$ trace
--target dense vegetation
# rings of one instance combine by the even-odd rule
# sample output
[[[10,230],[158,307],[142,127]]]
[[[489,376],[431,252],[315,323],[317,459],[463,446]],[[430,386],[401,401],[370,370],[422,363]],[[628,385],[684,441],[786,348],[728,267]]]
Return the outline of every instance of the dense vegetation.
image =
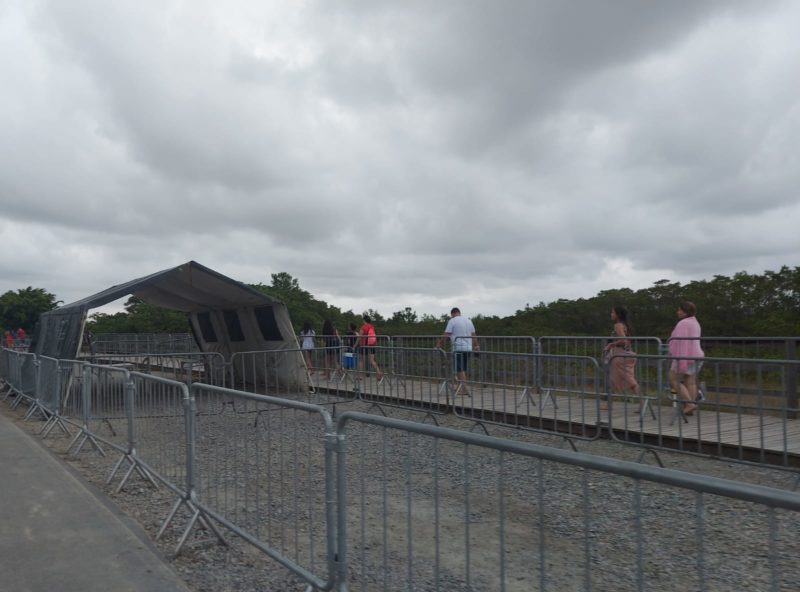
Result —
[[[54,295],[41,288],[29,287],[15,291],[8,291],[0,296],[0,330],[15,330],[21,328],[30,334],[41,314],[57,307],[59,303]]]
[[[705,335],[728,336],[800,336],[800,267],[791,268],[784,266],[778,272],[768,271],[761,275],[742,272],[729,277],[719,275],[710,280],[696,281],[684,284],[662,280],[647,288],[634,291],[626,288],[604,291],[591,298],[573,300],[561,299],[554,302],[528,306],[507,317],[483,316],[474,311],[463,311],[475,321],[478,332],[485,335],[604,335],[610,331],[609,310],[613,304],[620,303],[630,308],[637,335],[667,336],[674,324],[677,305],[683,299],[694,301],[698,307],[698,315]],[[286,272],[272,274],[270,285],[258,284],[251,286],[287,303],[294,326],[298,329],[309,319],[319,332],[324,319],[330,318],[342,333],[350,322],[360,323],[360,312],[346,311],[318,299],[300,287],[298,280]],[[124,313],[92,315],[89,326],[96,333],[180,333],[189,331],[185,315],[146,304],[132,296],[126,303]],[[30,333],[39,314],[55,307],[57,303],[53,295],[43,290],[30,288],[0,295],[0,322],[4,328],[22,327]],[[373,310],[366,311],[375,319],[379,333],[392,335],[409,334],[440,334],[447,318],[421,314],[407,307],[386,317]]]

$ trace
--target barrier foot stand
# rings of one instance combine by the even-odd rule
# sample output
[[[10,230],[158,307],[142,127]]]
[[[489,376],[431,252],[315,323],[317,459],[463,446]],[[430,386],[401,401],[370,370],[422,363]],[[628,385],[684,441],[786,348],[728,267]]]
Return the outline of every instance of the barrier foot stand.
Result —
[[[526,386],[520,396],[516,403],[515,411],[517,411],[522,404],[524,400],[526,400],[535,407],[537,406],[535,401],[532,396],[528,387]]]
[[[473,420],[473,425],[470,429],[470,432],[473,432],[476,427],[480,426],[483,430],[485,434],[485,435],[489,436],[490,435],[486,426],[483,422],[475,420]]]
[[[116,490],[118,494],[123,488],[134,471],[135,470],[140,476],[144,480],[148,481],[155,489],[160,489],[157,483],[153,478],[149,471],[143,468],[136,460],[131,458],[129,461],[131,465]]]
[[[71,432],[64,421],[60,416],[53,414],[43,427],[40,433],[43,439],[46,439],[49,435],[54,427],[58,425],[62,431],[66,436],[72,436]]]
[[[20,395],[15,396],[15,400],[12,404],[10,408],[14,410],[19,406],[24,396]]]
[[[50,415],[48,411],[44,408],[38,400],[35,400],[24,417],[22,421],[28,421],[33,418],[34,414],[38,412],[39,415],[46,420],[49,420]]]
[[[541,398],[540,405],[542,410],[546,404],[548,400],[552,402],[554,409],[558,409],[557,402],[552,394],[551,389],[547,388],[548,389],[543,389],[543,395]]]
[[[121,468],[122,463],[127,460],[130,465],[123,478],[114,493],[121,492],[134,470],[145,480],[149,482],[155,489],[160,489],[157,483],[153,478],[149,471],[141,466],[132,454],[127,453],[122,455],[115,465],[106,481],[106,485],[110,485],[116,475],[117,471]]]
[[[562,435],[562,442],[559,448],[563,448],[564,442],[568,443],[574,452],[578,452],[578,450],[572,438],[571,437]]]
[[[654,450],[650,448],[645,448],[640,454],[637,460],[637,463],[642,463],[646,454],[649,453],[653,455],[657,462],[660,468],[665,468],[659,454]]]
[[[377,408],[381,414],[385,417],[387,417],[387,416],[383,408],[380,404],[376,402],[372,402],[372,403],[368,409],[368,412],[372,410],[373,408]]]
[[[673,410],[672,418],[668,426],[672,427],[679,416],[683,421],[683,422],[688,424],[688,419],[683,412],[683,405],[681,401],[677,401],[677,403]]]
[[[199,521],[203,527],[207,528],[215,534],[219,543],[229,547],[229,545],[227,541],[209,519],[204,515],[202,511],[198,508],[188,499],[181,496],[174,504],[156,536],[154,540],[160,540],[167,528],[174,518],[181,505],[185,505],[192,514],[188,524],[181,536],[175,551],[175,556],[179,555],[190,534],[194,527]]]
[[[89,441],[92,446],[104,457],[107,455],[94,437],[88,433],[88,431],[83,430],[78,433],[73,441],[68,448],[67,453],[80,438],[80,442],[75,452],[71,454],[76,457],[81,451],[86,442]]]
[[[426,419],[429,417],[433,420],[434,424],[438,427],[440,425],[436,417],[432,412],[428,411],[427,411],[424,416],[422,422],[423,423],[425,423]]]
[[[642,408],[640,412],[640,424],[643,419],[646,411],[648,412],[653,420],[656,420],[656,414],[650,402],[650,398],[644,398],[642,405]]]

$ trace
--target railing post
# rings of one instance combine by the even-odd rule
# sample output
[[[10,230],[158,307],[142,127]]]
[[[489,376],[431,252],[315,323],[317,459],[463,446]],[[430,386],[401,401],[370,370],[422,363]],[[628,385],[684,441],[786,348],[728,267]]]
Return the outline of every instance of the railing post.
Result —
[[[135,410],[135,401],[136,387],[132,378],[128,375],[125,389],[126,409],[128,433],[128,454],[134,455],[135,451],[136,439],[134,414]]]
[[[336,474],[337,505],[336,526],[336,548],[337,554],[336,561],[337,579],[334,589],[338,592],[347,592],[348,561],[347,552],[347,487],[346,470],[347,466],[346,439],[343,422],[338,422],[335,427],[335,452],[336,460],[335,464]]]
[[[92,383],[92,369],[89,365],[83,367],[83,379],[81,387],[82,403],[82,428],[88,430],[90,415],[90,406]]]
[[[184,387],[184,406],[186,438],[186,493],[187,497],[190,501],[195,502],[196,494],[196,416],[197,408],[195,396],[188,388]]]
[[[797,419],[798,413],[798,367],[794,364],[788,364],[785,384],[787,408],[791,410],[788,413],[788,418],[793,419]],[[788,338],[785,342],[785,360],[797,360],[797,340]]]

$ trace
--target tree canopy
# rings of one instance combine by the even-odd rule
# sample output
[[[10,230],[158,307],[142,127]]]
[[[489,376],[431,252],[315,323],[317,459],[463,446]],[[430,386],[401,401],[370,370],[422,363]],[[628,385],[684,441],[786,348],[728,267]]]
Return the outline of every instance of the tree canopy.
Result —
[[[668,336],[676,321],[675,311],[682,300],[695,301],[704,335],[731,336],[800,336],[800,267],[783,267],[776,271],[767,271],[763,274],[737,273],[731,276],[716,275],[713,279],[690,282],[684,285],[664,279],[647,288],[636,290],[621,288],[603,291],[590,298],[564,299],[525,307],[506,317],[484,316],[477,311],[463,313],[472,318],[479,333],[486,335],[603,335],[610,331],[609,310],[616,303],[629,308],[636,335]],[[416,335],[441,333],[448,316],[420,315],[409,306],[385,316],[373,309],[358,313],[346,311],[318,299],[301,287],[299,281],[287,272],[272,273],[270,285],[260,283],[251,286],[286,303],[297,331],[307,319],[320,334],[323,321],[328,318],[343,333],[351,322],[359,326],[364,312],[372,317],[379,333],[392,335],[409,334]],[[97,333],[158,332],[187,332],[189,328],[185,314],[153,307],[132,296],[125,304],[125,313],[92,315],[90,326]],[[8,292],[0,298],[0,313],[5,326],[31,328],[39,314],[56,306],[55,296],[40,289],[27,288],[16,293]]]
[[[28,287],[15,291],[8,291],[0,296],[0,326],[3,330],[24,329],[27,333],[31,333],[41,314],[54,309],[60,303],[53,294],[41,288]]]

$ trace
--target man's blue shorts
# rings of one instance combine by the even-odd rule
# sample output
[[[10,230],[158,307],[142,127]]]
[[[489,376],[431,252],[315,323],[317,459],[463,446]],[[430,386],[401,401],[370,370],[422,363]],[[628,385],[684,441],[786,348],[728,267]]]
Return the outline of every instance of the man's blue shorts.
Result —
[[[472,353],[471,351],[454,351],[454,364],[455,372],[466,372],[468,368],[469,360]]]

